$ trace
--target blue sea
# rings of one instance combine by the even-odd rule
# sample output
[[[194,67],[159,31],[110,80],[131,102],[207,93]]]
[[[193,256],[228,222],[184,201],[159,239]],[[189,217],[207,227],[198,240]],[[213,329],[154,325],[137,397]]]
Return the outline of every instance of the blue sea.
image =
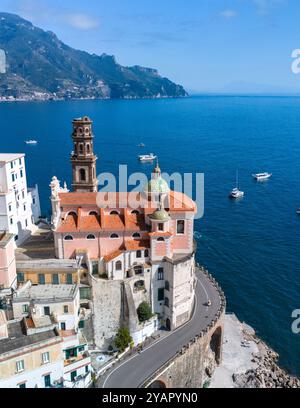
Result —
[[[71,119],[87,114],[94,120],[95,150],[98,155],[98,173],[106,171],[118,174],[118,164],[128,164],[128,172],[145,171],[150,174],[152,166],[148,164],[140,164],[136,157],[143,152],[158,154],[162,170],[168,172],[203,172],[205,176],[205,209],[203,218],[196,220],[195,226],[198,244],[197,260],[209,269],[224,289],[228,303],[228,310],[236,313],[238,317],[254,327],[258,335],[279,353],[281,365],[292,373],[300,375],[300,334],[293,334],[291,329],[293,309],[300,309],[300,218],[295,212],[300,205],[300,98],[293,97],[213,96],[201,96],[182,99],[148,100],[71,101],[32,103],[0,103],[1,152],[25,152],[27,159],[27,175],[30,186],[38,182],[43,214],[50,216],[49,194],[49,184],[53,174],[70,185],[71,176],[70,153],[72,149],[71,136]],[[228,199],[228,193],[234,187],[236,170],[239,169],[240,188],[245,191],[245,197],[237,202]],[[250,174],[267,170],[274,174],[268,182],[255,182]],[[29,146],[23,142],[28,139],[39,139],[38,146]],[[146,149],[136,147],[141,142],[145,143]]]

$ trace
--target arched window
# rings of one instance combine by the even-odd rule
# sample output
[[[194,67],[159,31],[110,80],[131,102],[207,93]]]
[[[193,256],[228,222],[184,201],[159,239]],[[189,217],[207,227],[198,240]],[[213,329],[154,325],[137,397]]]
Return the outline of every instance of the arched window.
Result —
[[[137,210],[133,210],[132,209],[131,214],[135,214],[138,215],[139,213],[139,211]]]
[[[135,232],[137,233],[133,233],[132,237],[135,238],[140,238],[141,237],[139,233]]]
[[[115,269],[119,271],[120,270],[122,270],[122,262],[121,261],[117,261],[115,265]]]
[[[119,212],[115,210],[114,210],[110,212],[110,215],[119,215]]]
[[[89,234],[87,237],[88,240],[95,240],[96,239],[94,235],[93,234]]]
[[[79,153],[82,154],[83,152],[83,144],[79,144]]]
[[[142,254],[141,250],[137,250],[136,253],[136,258],[141,258]]]
[[[90,217],[92,215],[96,216],[99,214],[95,211],[90,211],[92,212],[89,212]]]
[[[164,241],[164,238],[163,237],[159,237],[158,236],[157,241]]]
[[[118,234],[114,233],[110,235],[110,238],[114,239],[119,238]]]
[[[79,172],[80,177],[80,181],[86,181],[86,173],[85,169],[80,169]]]
[[[90,152],[90,146],[88,143],[86,146],[87,154],[91,153]]]
[[[73,239],[74,238],[70,235],[66,235],[64,238],[65,241],[72,241]]]
[[[71,216],[76,217],[77,216],[76,212],[72,211],[68,213],[67,216]]]
[[[148,257],[149,255],[149,250],[147,249],[145,249],[144,254],[145,257]]]

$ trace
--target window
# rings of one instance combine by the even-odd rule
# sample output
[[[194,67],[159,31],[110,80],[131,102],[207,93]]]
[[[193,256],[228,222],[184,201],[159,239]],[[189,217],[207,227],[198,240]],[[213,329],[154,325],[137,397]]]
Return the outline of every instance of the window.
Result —
[[[163,223],[159,223],[158,226],[158,230],[160,231],[164,231],[164,224]]]
[[[85,373],[87,374],[89,371],[89,367],[87,364],[85,367]]]
[[[110,238],[113,239],[119,238],[118,234],[113,233],[113,234],[110,235]]]
[[[18,273],[17,274],[17,281],[18,283],[22,283],[26,280],[25,279],[24,273],[20,272]]]
[[[88,155],[90,152],[90,145],[88,144],[86,145],[87,153]]]
[[[66,329],[66,323],[65,322],[61,322],[60,325],[60,329],[63,331],[67,330]]]
[[[163,237],[159,237],[158,236],[157,241],[162,242],[164,241],[164,238]]]
[[[71,381],[74,381],[77,376],[77,371],[75,370],[71,372]]]
[[[22,196],[23,200],[25,197],[25,193],[26,192],[22,191]]]
[[[144,252],[144,257],[148,257],[149,255],[149,251],[147,248]]]
[[[19,240],[18,239],[18,235],[15,235],[14,240],[15,241]]]
[[[10,213],[12,211],[12,207],[10,203],[8,207],[9,211]]]
[[[42,363],[45,364],[49,363],[50,361],[50,356],[49,352],[46,352],[42,353]]]
[[[139,233],[135,233],[131,236],[134,238],[140,238],[141,237]]]
[[[85,328],[84,327],[84,320],[80,320],[78,324],[78,328],[81,329]]]
[[[79,146],[79,153],[82,154],[83,152],[83,146],[81,143]]]
[[[10,218],[10,223],[12,226],[13,222],[13,218]]]
[[[142,253],[141,250],[137,250],[139,251],[136,251],[136,258],[141,258],[142,257]]]
[[[64,305],[64,313],[68,313],[69,312],[68,305]]]
[[[165,290],[169,291],[170,290],[170,286],[169,281],[165,281]]]
[[[94,235],[93,234],[89,234],[87,237],[87,240],[95,240],[96,239]]]
[[[23,164],[22,163],[22,160],[20,158],[19,160],[19,165]]]
[[[64,240],[67,241],[72,241],[73,239],[74,238],[70,235],[68,235],[64,237]]]
[[[185,221],[183,220],[177,220],[177,234],[184,234],[185,230]]]
[[[20,360],[16,362],[16,369],[18,373],[24,371],[25,367],[24,362],[24,360]]]
[[[20,176],[22,179],[23,175],[23,170],[21,168],[20,172]]]
[[[33,196],[33,205],[37,204],[36,203],[36,200]]]
[[[52,277],[52,284],[59,284],[59,275],[57,274],[53,274]]]
[[[159,267],[158,270],[158,280],[163,280],[164,278],[164,271],[163,267]]]
[[[117,261],[115,265],[115,269],[118,270],[122,270],[122,262],[121,261]]]
[[[26,218],[25,223],[25,227],[28,227],[28,220]]]
[[[169,307],[169,300],[166,296],[164,300],[164,305],[168,307]]]
[[[51,386],[51,378],[50,373],[49,375],[45,375],[44,378],[44,383],[46,388]]]
[[[15,180],[15,174],[12,174],[12,182],[16,181]]]
[[[73,211],[70,212],[66,215],[69,216],[77,217],[77,213]]]
[[[13,162],[11,162],[10,165],[11,169],[13,169]]]
[[[73,278],[72,274],[68,273],[70,274],[67,274],[67,284],[73,284]]]
[[[110,215],[119,215],[119,212],[115,210],[114,210],[110,212]]]
[[[23,208],[23,210],[26,211],[26,205],[24,203]]]
[[[50,307],[49,306],[45,306],[44,309],[44,315],[46,316],[50,316]]]
[[[158,301],[163,301],[164,299],[164,288],[159,288],[158,291]]]
[[[80,181],[86,181],[86,173],[85,169],[80,169],[79,172]]]
[[[131,214],[135,214],[138,215],[139,213],[139,211],[137,210],[133,210],[132,209]]]
[[[29,310],[28,304],[23,304],[22,307],[22,313],[24,314],[26,314],[30,311]]]
[[[89,211],[89,215],[93,215],[96,216],[99,214],[95,211],[91,211],[90,213]]]
[[[45,284],[45,275],[43,274],[38,274],[38,283],[41,284]]]

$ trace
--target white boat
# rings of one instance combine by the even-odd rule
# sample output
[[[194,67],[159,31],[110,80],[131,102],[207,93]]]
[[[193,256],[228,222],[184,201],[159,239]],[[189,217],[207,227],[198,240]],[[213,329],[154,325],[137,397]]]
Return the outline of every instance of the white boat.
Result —
[[[230,197],[235,199],[240,198],[244,196],[244,192],[240,190],[239,191],[238,184],[238,171],[237,169],[236,176],[236,187],[232,189],[232,191],[230,193]]]
[[[27,144],[36,144],[39,142],[35,140],[28,140],[24,142]]]
[[[152,160],[156,159],[157,156],[152,153],[151,153],[147,155],[140,155],[138,156],[140,161],[154,161]]]
[[[244,192],[238,189],[239,188],[235,188],[231,191],[230,196],[232,198],[240,198],[244,196]]]
[[[145,144],[144,143],[140,143],[139,145],[138,143],[138,147],[145,147]]]
[[[267,172],[263,172],[263,173],[252,174],[253,177],[257,180],[265,180],[271,177],[272,175],[272,174]]]

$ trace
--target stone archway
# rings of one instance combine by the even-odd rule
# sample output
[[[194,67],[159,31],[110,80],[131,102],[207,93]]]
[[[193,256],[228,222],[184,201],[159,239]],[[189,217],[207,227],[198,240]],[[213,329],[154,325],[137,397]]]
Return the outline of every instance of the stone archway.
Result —
[[[148,388],[167,388],[166,383],[161,380],[156,380],[154,381],[150,384]]]
[[[214,332],[211,337],[210,343],[210,347],[215,356],[215,360],[218,365],[220,364],[221,360],[222,339],[222,328],[219,326]]]

